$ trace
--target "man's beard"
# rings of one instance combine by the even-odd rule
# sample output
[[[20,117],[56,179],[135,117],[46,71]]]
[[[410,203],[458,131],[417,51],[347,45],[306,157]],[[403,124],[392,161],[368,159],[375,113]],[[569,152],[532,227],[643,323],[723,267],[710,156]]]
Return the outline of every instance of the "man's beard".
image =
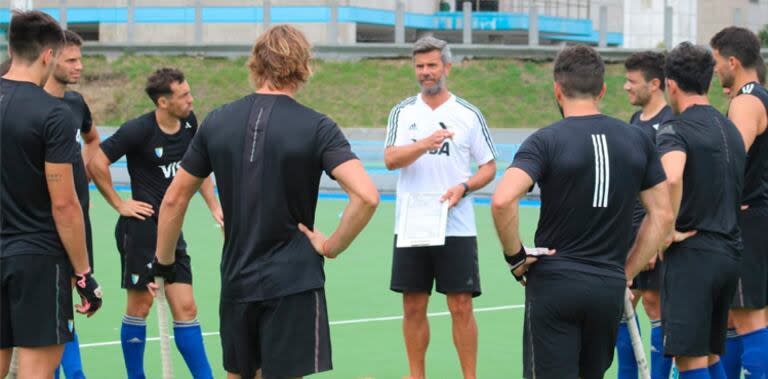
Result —
[[[651,97],[650,93],[644,92],[637,92],[636,90],[635,95],[635,100],[633,104],[633,105],[643,107],[649,103],[651,98]]]
[[[59,75],[54,71],[52,75],[52,79],[56,80],[59,84],[64,85],[77,84],[77,81],[70,81],[67,77],[66,75],[61,76]]]
[[[420,83],[419,84],[423,93],[427,95],[433,96],[437,94],[444,88],[445,84],[445,77],[443,74],[432,87],[426,87]]]
[[[733,86],[735,79],[734,81],[734,76],[730,73],[726,73],[724,72],[721,76],[720,74],[721,86],[724,88],[731,88],[731,86]]]

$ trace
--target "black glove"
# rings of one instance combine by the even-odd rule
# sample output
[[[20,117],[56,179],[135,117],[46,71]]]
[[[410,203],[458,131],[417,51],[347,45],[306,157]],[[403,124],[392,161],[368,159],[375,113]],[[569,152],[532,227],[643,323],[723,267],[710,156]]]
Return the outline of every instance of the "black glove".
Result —
[[[526,278],[524,274],[520,275],[515,274],[515,270],[526,262],[527,255],[525,249],[522,244],[518,253],[510,256],[505,253],[503,253],[505,259],[508,264],[510,271],[514,277],[518,282],[524,282]]]
[[[167,284],[171,284],[175,282],[176,270],[176,264],[175,262],[169,265],[165,265],[158,263],[156,256],[152,263],[152,267],[150,269],[151,280],[154,280],[154,277],[162,277]]]
[[[91,314],[95,313],[102,306],[102,290],[98,283],[92,275],[90,271],[83,274],[75,274],[76,281],[75,283],[75,287],[78,293],[84,300],[85,304],[77,307],[78,312],[82,313]]]

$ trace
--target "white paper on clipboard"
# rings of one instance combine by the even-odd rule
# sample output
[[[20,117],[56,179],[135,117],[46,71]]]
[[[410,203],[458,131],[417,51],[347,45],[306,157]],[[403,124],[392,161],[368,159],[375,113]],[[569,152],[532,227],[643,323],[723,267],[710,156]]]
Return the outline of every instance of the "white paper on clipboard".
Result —
[[[412,193],[402,193],[397,242],[396,246],[400,248],[406,247],[429,246],[440,246],[445,244],[445,238],[447,223],[449,201],[440,202],[442,193]]]

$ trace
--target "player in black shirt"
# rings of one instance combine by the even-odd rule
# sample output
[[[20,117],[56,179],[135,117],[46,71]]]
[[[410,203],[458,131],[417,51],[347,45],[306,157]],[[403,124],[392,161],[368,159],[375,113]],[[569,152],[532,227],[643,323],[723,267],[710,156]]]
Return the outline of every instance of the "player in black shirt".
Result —
[[[655,135],[660,125],[673,117],[672,109],[666,104],[664,93],[665,84],[664,71],[664,54],[654,52],[641,52],[629,56],[624,64],[626,69],[624,89],[628,94],[631,105],[642,107],[630,118],[630,124],[637,126],[655,143]],[[669,378],[672,361],[663,355],[663,333],[660,316],[660,299],[661,267],[663,263],[655,255],[634,280],[632,286],[634,297],[632,301],[634,307],[642,297],[644,309],[651,323],[651,379]],[[626,320],[622,318],[616,343],[618,355],[618,379],[637,378],[638,368]],[[635,203],[633,217],[633,235],[636,234],[646,213],[643,205],[638,198]]]
[[[665,176],[653,143],[640,129],[599,113],[598,105],[605,92],[603,62],[595,50],[584,45],[563,49],[554,62],[555,96],[564,116],[563,120],[535,132],[521,146],[497,187],[492,200],[492,212],[505,257],[516,278],[526,284],[526,307],[524,341],[524,378],[601,378],[611,364],[627,284],[648,262],[661,246],[663,238],[671,228],[672,213]],[[525,249],[519,236],[518,202],[536,182],[541,189],[541,212],[534,245],[554,250],[555,254],[538,257],[529,255],[542,249]],[[632,218],[634,202],[639,195],[648,212],[640,227],[637,237],[632,244]]]
[[[121,284],[127,291],[127,310],[122,324],[121,337],[128,378],[144,378],[143,355],[146,333],[146,319],[153,302],[153,296],[147,291],[146,284],[154,279],[150,274],[157,235],[158,209],[169,185],[178,171],[180,162],[197,130],[197,122],[192,110],[192,94],[182,72],[175,69],[164,68],[158,70],[147,79],[146,92],[156,105],[155,110],[127,122],[101,144],[101,148],[89,163],[88,167],[98,188],[107,201],[120,215],[115,233],[123,270]],[[167,286],[167,294],[174,319],[174,334],[176,343],[194,378],[212,378],[212,372],[205,353],[192,288],[192,275],[190,261],[183,236],[174,240],[176,256],[180,268],[176,283]],[[122,200],[113,187],[108,165],[126,155],[131,184],[132,200]],[[214,193],[212,180],[207,178],[200,190],[216,221],[221,225],[223,220],[219,203]]]
[[[738,131],[733,124],[708,103],[707,93],[713,73],[714,61],[710,52],[704,48],[684,42],[671,51],[667,57],[665,69],[668,95],[672,107],[677,117],[663,125],[657,133],[657,145],[669,181],[673,207],[677,216],[673,242],[665,252],[662,291],[662,317],[664,324],[664,353],[673,356],[683,378],[693,378],[726,375],[717,356],[723,352],[727,328],[728,308],[737,284],[741,242],[738,220],[746,156],[743,142]]]
[[[740,131],[747,153],[747,158],[739,221],[744,246],[737,290],[731,305],[731,316],[742,346],[743,366],[754,378],[768,374],[768,330],[765,323],[768,300],[768,234],[764,231],[768,222],[768,134],[766,130],[768,123],[768,92],[759,82],[757,67],[765,65],[760,58],[760,40],[751,30],[737,27],[728,27],[716,34],[710,41],[716,63],[715,70],[723,87],[729,89],[730,99],[728,117]],[[726,348],[725,364],[735,375],[739,367],[738,342],[729,337],[728,346],[734,345],[734,351]]]
[[[178,278],[178,259],[174,261],[174,247],[190,197],[211,172],[215,173],[225,216],[225,238],[221,267],[220,328],[224,366],[229,378],[253,378],[259,370],[264,379],[299,377],[332,369],[329,330],[324,289],[324,258],[334,258],[346,249],[371,218],[379,201],[377,190],[337,125],[329,118],[295,101],[293,95],[309,77],[310,46],[301,32],[290,26],[282,25],[267,30],[256,42],[249,64],[251,76],[257,87],[257,92],[215,109],[206,117],[161,205],[155,271],[169,282]],[[315,215],[320,181],[323,171],[335,178],[349,195],[350,200],[335,232],[327,238],[315,228]]]
[[[91,315],[101,306],[101,291],[90,272],[85,241],[84,220],[75,188],[73,166],[79,159],[77,146],[72,134],[75,129],[70,111],[65,104],[45,92],[41,87],[48,79],[64,41],[62,31],[56,21],[48,15],[38,11],[14,12],[10,25],[9,44],[14,63],[0,81],[0,147],[2,166],[0,185],[0,377],[6,377],[13,347],[20,347],[18,377],[51,378],[61,358],[65,343],[72,340],[72,309],[71,278],[76,279],[76,287],[84,301],[76,306],[79,312]]]
[[[77,155],[82,158],[72,165],[76,190],[81,206],[85,223],[86,243],[91,271],[94,271],[92,235],[89,213],[89,196],[88,179],[85,169],[85,162],[98,148],[100,141],[97,129],[93,125],[90,109],[80,93],[73,91],[67,91],[68,85],[78,83],[82,69],[81,54],[82,38],[70,30],[64,30],[65,44],[59,55],[54,71],[44,87],[48,93],[66,103],[72,112],[75,128],[72,132],[77,144],[78,151],[80,148],[79,141],[83,141],[82,154]],[[66,344],[62,359],[62,366],[67,378],[84,378],[79,348],[78,336],[75,329],[73,329],[73,341]]]

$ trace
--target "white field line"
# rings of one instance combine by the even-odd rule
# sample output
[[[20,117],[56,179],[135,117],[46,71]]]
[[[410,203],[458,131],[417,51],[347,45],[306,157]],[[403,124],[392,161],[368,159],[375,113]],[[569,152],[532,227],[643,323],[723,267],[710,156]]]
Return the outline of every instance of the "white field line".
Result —
[[[397,316],[392,316],[368,318],[334,321],[329,322],[330,326],[338,325],[361,324],[375,322],[387,321],[402,320],[403,316],[399,315]],[[491,307],[479,308],[474,309],[474,313],[492,312],[524,308],[524,304],[518,304],[516,305],[511,305]],[[92,343],[80,344],[80,348],[89,348],[116,345],[120,345],[121,341],[117,340],[118,341],[112,341]],[[444,311],[446,312],[440,312],[428,313],[427,317],[444,317],[450,315],[450,312]],[[220,335],[218,331],[214,332],[207,332],[201,334],[204,336],[215,336]],[[145,339],[147,342],[154,341],[159,341],[159,337],[150,337]],[[175,337],[171,336],[169,337],[173,339]]]

